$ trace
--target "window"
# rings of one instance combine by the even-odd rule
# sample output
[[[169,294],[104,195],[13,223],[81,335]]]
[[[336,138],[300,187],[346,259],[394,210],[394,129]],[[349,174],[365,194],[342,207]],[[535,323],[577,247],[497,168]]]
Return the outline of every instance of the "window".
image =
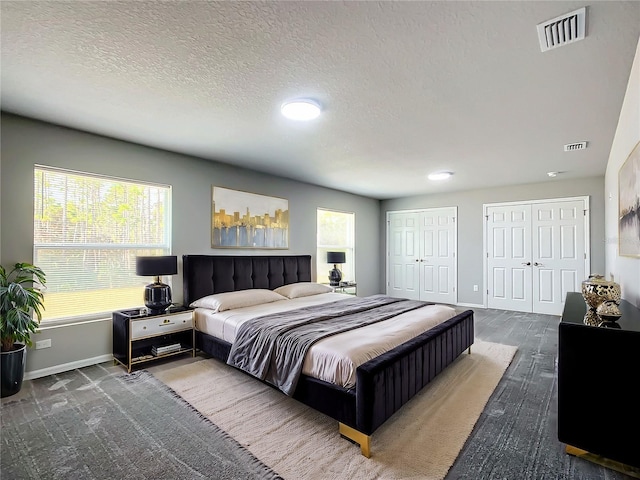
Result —
[[[141,306],[143,302],[143,287],[152,279],[135,275],[135,257],[139,255],[161,255],[170,254],[171,223],[170,218],[171,187],[138,182],[40,166],[36,166],[34,173],[34,263],[45,271],[47,281],[44,301],[43,322],[78,317],[84,319],[99,318],[115,310]]]
[[[318,283],[329,283],[329,272],[334,266],[327,264],[327,252],[332,251],[345,252],[346,263],[338,266],[342,273],[342,281],[356,281],[355,274],[355,214],[321,209],[317,209],[317,266],[316,270]]]

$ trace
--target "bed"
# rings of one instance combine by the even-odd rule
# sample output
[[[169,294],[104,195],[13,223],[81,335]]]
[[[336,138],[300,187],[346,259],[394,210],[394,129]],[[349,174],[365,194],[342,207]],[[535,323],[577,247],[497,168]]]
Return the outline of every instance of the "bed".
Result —
[[[300,375],[290,396],[337,420],[339,424],[339,433],[360,446],[363,455],[370,457],[370,436],[378,428],[446,367],[473,344],[474,334],[473,311],[468,310],[461,313],[453,313],[435,326],[404,341],[391,349],[360,364],[355,368],[355,385],[324,380],[305,371]],[[280,291],[280,287],[311,282],[311,255],[247,256],[183,255],[183,282],[184,304],[188,305],[212,295],[228,292],[242,292],[250,289]],[[196,315],[196,348],[226,363],[232,353],[233,341],[228,335],[197,326],[203,324]],[[331,301],[338,300],[350,296],[332,293]]]

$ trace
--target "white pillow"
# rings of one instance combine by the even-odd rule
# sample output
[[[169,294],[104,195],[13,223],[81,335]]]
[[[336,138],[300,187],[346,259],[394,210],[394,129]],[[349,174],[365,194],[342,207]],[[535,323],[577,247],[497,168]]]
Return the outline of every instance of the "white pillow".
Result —
[[[215,312],[219,312],[239,308],[257,305],[286,299],[287,298],[271,290],[265,289],[250,289],[238,291],[214,294],[201,298],[191,303],[189,307],[196,308],[204,308],[213,310]]]
[[[273,291],[290,299],[307,296],[331,292],[334,290],[330,287],[322,284],[310,282],[301,282],[280,286]]]

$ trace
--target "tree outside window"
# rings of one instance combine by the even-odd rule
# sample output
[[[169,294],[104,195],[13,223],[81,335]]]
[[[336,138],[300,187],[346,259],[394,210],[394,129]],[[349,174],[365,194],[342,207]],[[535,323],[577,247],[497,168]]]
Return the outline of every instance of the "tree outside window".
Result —
[[[37,166],[34,171],[34,263],[47,274],[47,287],[44,300],[43,322],[78,317],[85,319],[102,316],[115,310],[143,306],[143,287],[152,279],[135,276],[135,257],[139,255],[170,255],[171,222],[170,217],[171,187]]]

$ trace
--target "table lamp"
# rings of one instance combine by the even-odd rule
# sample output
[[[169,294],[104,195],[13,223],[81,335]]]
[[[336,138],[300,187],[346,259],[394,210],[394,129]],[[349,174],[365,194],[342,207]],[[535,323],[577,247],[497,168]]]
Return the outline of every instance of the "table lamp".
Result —
[[[329,281],[331,286],[339,286],[340,282],[342,278],[342,273],[337,267],[338,264],[345,264],[345,252],[327,252],[327,263],[334,264],[334,268],[329,272]]]
[[[177,256],[138,256],[136,259],[136,275],[141,276],[155,276],[154,283],[146,285],[144,295],[145,305],[148,309],[150,314],[162,314],[172,303],[172,298],[170,286],[161,282],[159,278],[163,275],[173,275],[177,273]]]

